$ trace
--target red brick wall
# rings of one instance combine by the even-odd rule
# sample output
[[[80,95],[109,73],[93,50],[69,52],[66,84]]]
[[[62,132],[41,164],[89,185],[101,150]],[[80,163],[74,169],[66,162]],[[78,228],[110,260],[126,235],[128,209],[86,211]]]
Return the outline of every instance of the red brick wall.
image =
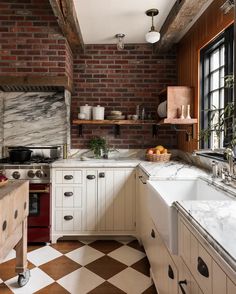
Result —
[[[72,65],[73,63],[72,54],[66,39],[62,35],[48,0],[0,0],[0,75],[48,75],[53,76],[68,75],[71,79],[73,74]]]
[[[158,93],[168,85],[175,85],[177,80],[176,63],[176,55],[175,50],[166,54],[159,54],[153,53],[152,47],[146,43],[141,45],[126,45],[124,51],[117,51],[115,45],[88,45],[83,55],[74,56],[74,85],[75,89],[72,98],[72,118],[76,120],[78,111],[80,105],[87,103],[94,106],[98,104],[105,106],[107,115],[112,110],[120,110],[126,115],[135,113],[137,104],[144,106],[147,113],[151,113],[152,117],[156,119],[156,110],[158,103]],[[166,127],[160,129],[158,139],[152,138],[152,126],[137,126],[121,127],[121,134],[119,138],[114,138],[113,131],[113,127],[107,126],[100,127],[92,126],[84,126],[83,131],[84,135],[82,139],[78,137],[78,127],[72,126],[72,147],[77,148],[86,148],[90,138],[97,135],[104,136],[109,140],[110,144],[118,148],[146,148],[160,143],[168,147],[176,147],[176,138],[175,133]]]

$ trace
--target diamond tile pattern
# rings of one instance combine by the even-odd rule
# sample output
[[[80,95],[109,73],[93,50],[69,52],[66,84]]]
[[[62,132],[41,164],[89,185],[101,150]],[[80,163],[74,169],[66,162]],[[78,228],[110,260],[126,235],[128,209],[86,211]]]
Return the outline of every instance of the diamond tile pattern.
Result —
[[[157,294],[156,290],[149,276],[149,263],[142,247],[140,247],[137,241],[126,242],[111,240],[99,240],[90,242],[70,241],[59,241],[55,244],[42,246],[36,245],[32,245],[28,247],[28,252],[29,268],[31,272],[31,276],[29,281],[24,287],[20,288],[17,283],[17,276],[14,271],[15,269],[15,255],[12,251],[4,263],[0,264],[0,294],[9,294],[13,293],[20,294],[48,294],[52,293],[63,294],[83,294],[87,293],[94,294],[121,294],[125,293],[136,294],[140,293],[151,294]]]

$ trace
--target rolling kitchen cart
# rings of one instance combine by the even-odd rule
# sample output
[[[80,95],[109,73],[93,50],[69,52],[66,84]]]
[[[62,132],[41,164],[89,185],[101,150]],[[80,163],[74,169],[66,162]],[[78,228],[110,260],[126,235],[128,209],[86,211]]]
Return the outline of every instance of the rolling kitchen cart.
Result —
[[[15,270],[18,275],[18,285],[21,287],[25,285],[29,280],[30,276],[30,272],[27,268],[27,223],[29,196],[29,181],[10,181],[4,186],[0,187],[0,255],[0,265],[11,249],[15,248],[16,252],[16,268]]]

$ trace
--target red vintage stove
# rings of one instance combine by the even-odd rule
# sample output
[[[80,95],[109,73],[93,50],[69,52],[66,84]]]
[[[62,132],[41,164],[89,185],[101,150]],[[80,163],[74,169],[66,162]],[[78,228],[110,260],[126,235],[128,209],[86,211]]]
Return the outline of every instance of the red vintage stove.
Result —
[[[26,147],[32,150],[31,160],[23,162],[13,162],[10,161],[9,157],[7,157],[0,159],[0,172],[4,173],[9,179],[22,180],[30,180],[29,203],[28,232],[28,242],[50,242],[51,240],[50,233],[51,229],[50,212],[51,194],[50,171],[50,166],[60,155],[61,146],[33,147]],[[4,155],[8,155],[9,150],[13,149],[18,147],[5,147],[4,151]]]

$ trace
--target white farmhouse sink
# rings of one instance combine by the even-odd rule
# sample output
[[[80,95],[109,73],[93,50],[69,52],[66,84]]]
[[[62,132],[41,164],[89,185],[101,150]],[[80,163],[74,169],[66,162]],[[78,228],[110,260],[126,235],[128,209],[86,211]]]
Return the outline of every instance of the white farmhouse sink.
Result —
[[[148,205],[151,217],[155,225],[158,230],[171,253],[176,254],[178,253],[178,231],[177,210],[173,206],[174,201],[192,200],[205,200],[209,201],[214,200],[231,200],[232,198],[222,191],[218,189],[214,188],[214,186],[210,185],[202,179],[200,178],[193,180],[167,180],[147,181],[148,191]]]

